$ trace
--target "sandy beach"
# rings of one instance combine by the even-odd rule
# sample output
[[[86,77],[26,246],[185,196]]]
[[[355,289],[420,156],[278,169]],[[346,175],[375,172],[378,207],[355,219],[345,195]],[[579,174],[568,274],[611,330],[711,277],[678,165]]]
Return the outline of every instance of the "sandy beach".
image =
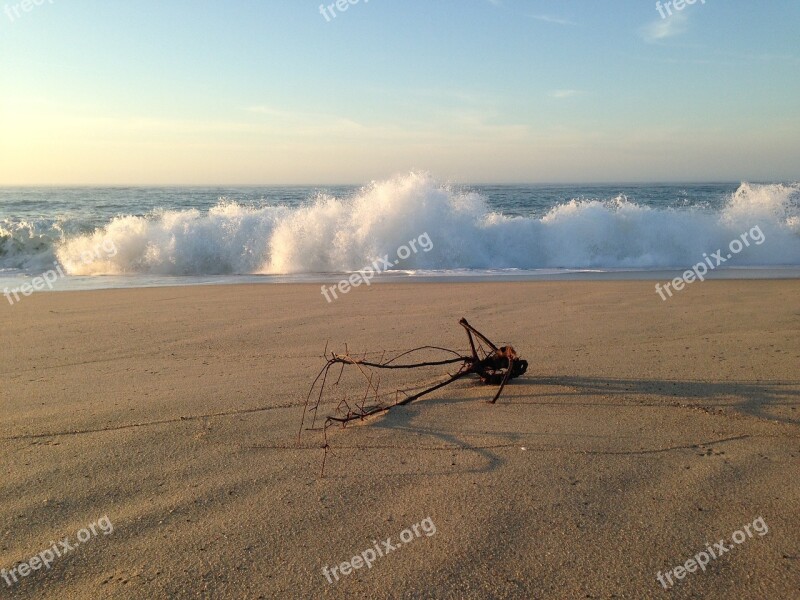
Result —
[[[544,282],[371,285],[326,303],[317,285],[233,285],[34,294],[0,310],[2,373],[0,525],[0,597],[31,598],[711,598],[780,599],[800,596],[800,282],[790,281],[711,281],[695,284],[664,302],[653,292],[653,282]],[[464,380],[359,426],[330,430],[325,478],[318,431],[297,435],[306,394],[323,361],[323,349],[400,350],[428,344],[464,349],[467,341],[457,319],[463,316],[495,341],[512,344],[530,363],[527,375],[511,383],[496,406],[485,403],[495,390]],[[692,572],[671,571],[724,539],[730,549]],[[396,548],[358,568],[359,560],[390,537]],[[50,559],[45,551],[67,537],[73,547]],[[672,572],[670,591],[656,577]]]

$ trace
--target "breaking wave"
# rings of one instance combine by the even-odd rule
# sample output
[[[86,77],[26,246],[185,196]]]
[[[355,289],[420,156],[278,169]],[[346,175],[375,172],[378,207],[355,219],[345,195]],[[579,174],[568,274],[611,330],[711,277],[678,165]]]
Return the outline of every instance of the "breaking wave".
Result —
[[[302,207],[274,206],[253,208],[225,199],[209,210],[158,210],[143,216],[119,216],[89,232],[79,223],[62,220],[33,222],[0,220],[0,269],[34,270],[57,260],[70,275],[131,274],[168,275],[281,274],[343,272],[361,269],[381,255],[395,255],[399,247],[427,232],[434,245],[432,251],[413,254],[394,268],[402,270],[595,269],[649,269],[681,267],[694,263],[757,225],[764,233],[765,243],[751,246],[735,257],[735,266],[800,266],[800,184],[742,184],[719,211],[700,207],[652,208],[621,197],[610,200],[573,200],[554,207],[541,217],[508,216],[491,210],[482,195],[440,184],[425,173],[412,173],[369,185],[349,198],[320,195]],[[116,253],[97,251],[111,240]]]

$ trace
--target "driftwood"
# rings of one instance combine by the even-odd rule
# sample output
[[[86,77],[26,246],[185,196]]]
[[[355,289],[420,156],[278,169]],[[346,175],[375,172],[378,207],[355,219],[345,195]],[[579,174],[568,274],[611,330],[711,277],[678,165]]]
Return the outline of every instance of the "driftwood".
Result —
[[[529,362],[519,357],[512,346],[498,347],[484,335],[471,326],[463,317],[458,323],[467,331],[471,354],[466,355],[451,349],[432,346],[422,346],[402,353],[384,361],[385,353],[376,361],[367,360],[366,352],[361,358],[351,356],[346,348],[345,354],[327,353],[327,345],[324,354],[326,363],[313,382],[305,403],[298,438],[298,443],[304,429],[309,411],[313,415],[310,429],[314,429],[319,409],[325,394],[330,369],[336,365],[342,365],[334,386],[338,385],[347,366],[354,367],[360,371],[367,383],[367,389],[360,401],[344,399],[339,403],[334,414],[327,417],[322,428],[325,434],[325,443],[323,447],[327,457],[327,427],[337,423],[344,426],[353,421],[362,420],[374,415],[388,411],[395,407],[409,404],[468,375],[477,375],[483,384],[500,386],[490,403],[496,403],[508,381],[525,374]],[[380,378],[377,373],[384,370],[406,370],[442,366],[459,365],[458,370],[446,379],[435,384],[413,388],[398,389],[388,393],[380,394]],[[442,352],[453,356],[439,360],[415,362],[407,362],[412,355],[424,352]],[[318,385],[320,390],[313,406],[311,399]]]

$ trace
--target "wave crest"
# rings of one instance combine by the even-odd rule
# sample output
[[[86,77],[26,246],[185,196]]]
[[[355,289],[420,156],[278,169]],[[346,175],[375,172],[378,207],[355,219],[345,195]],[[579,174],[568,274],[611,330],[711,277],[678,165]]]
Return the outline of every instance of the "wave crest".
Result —
[[[672,268],[694,263],[757,225],[765,232],[765,244],[749,247],[730,264],[757,266],[800,265],[800,184],[742,184],[719,212],[701,208],[659,209],[640,205],[621,197],[610,201],[574,200],[553,207],[542,217],[511,217],[490,210],[484,196],[440,184],[425,173],[413,173],[368,185],[348,199],[322,195],[298,209],[285,206],[254,208],[223,200],[210,210],[161,210],[145,216],[120,216],[91,233],[63,237],[56,243],[20,226],[13,231],[0,223],[0,260],[23,265],[22,256],[48,255],[48,244],[55,245],[54,255],[71,275],[124,274],[180,275],[279,274],[339,272],[358,270],[384,254],[394,255],[399,247],[426,231],[435,245],[430,252],[413,254],[395,267],[404,270],[602,268]],[[111,239],[117,251],[114,256],[104,256],[88,263],[81,258],[105,239]]]

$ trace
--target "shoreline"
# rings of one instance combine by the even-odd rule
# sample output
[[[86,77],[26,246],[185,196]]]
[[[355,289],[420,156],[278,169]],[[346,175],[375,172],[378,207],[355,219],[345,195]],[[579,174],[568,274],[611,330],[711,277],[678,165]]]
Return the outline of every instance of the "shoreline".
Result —
[[[338,283],[359,271],[337,273],[281,275],[165,276],[67,276],[58,280],[51,290],[46,287],[34,293],[45,292],[93,291],[112,289],[136,289],[250,285],[305,285]],[[420,274],[404,272],[394,273],[382,273],[371,279],[370,284],[462,284],[466,283],[487,284],[553,282],[667,282],[686,273],[686,268],[652,270],[576,270],[511,273],[443,273]],[[724,268],[709,272],[704,278],[708,281],[772,281],[800,279],[800,266],[788,266],[783,268],[745,267]],[[0,292],[7,289],[11,291],[31,282],[42,275],[27,274],[10,277],[0,275]]]

